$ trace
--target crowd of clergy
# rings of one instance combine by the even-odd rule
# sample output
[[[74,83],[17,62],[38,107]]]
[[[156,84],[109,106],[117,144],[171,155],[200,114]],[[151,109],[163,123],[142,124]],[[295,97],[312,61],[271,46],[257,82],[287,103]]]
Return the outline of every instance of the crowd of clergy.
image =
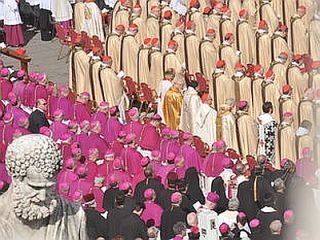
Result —
[[[5,150],[14,139],[26,134],[43,134],[55,140],[60,147],[64,162],[57,179],[56,189],[60,196],[70,201],[81,203],[86,212],[90,239],[196,239],[311,240],[319,238],[317,226],[320,208],[320,174],[318,157],[320,152],[319,126],[320,102],[320,40],[318,8],[315,0],[262,0],[204,1],[154,0],[133,2],[132,0],[108,1],[81,0],[66,9],[73,20],[60,21],[64,29],[74,29],[76,35],[70,36],[71,47],[69,60],[70,72],[69,86],[58,86],[49,80],[45,73],[31,73],[7,67],[0,61],[0,194],[11,181],[5,169]],[[147,100],[145,88],[154,95]],[[93,46],[87,44],[92,37]]]

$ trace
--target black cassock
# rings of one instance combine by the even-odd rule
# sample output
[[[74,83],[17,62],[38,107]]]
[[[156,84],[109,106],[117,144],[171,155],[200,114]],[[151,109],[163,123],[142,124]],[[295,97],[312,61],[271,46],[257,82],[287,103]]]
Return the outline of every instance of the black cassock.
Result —
[[[107,211],[111,211],[110,210],[115,208],[115,197],[117,193],[118,191],[119,193],[119,189],[117,188],[110,188],[106,190],[104,194],[103,203],[103,208],[107,210]]]
[[[250,219],[254,218],[259,208],[261,208],[263,204],[263,199],[265,194],[268,193],[273,193],[274,191],[270,185],[269,181],[262,176],[252,176],[249,180],[240,184],[238,188],[237,198],[238,198],[240,203],[239,208],[239,210],[245,212],[247,215],[249,220]]]
[[[130,213],[127,208],[122,207],[118,207],[113,209],[108,212],[107,223],[107,230],[109,239],[110,239],[120,234],[119,225],[123,219],[129,216],[130,214]]]
[[[171,195],[177,190],[173,189],[164,189],[158,199],[159,199],[160,204],[163,209],[166,210],[170,209],[171,205]]]
[[[137,202],[144,202],[144,191],[149,188],[151,188],[155,191],[156,197],[156,198],[155,202],[159,204],[159,196],[161,196],[161,192],[162,192],[164,188],[162,184],[161,184],[159,180],[152,178],[148,178],[138,183],[135,190],[134,197]]]
[[[261,230],[262,236],[265,236],[267,240],[268,239],[270,238],[267,238],[271,236],[271,232],[269,227],[271,222],[275,220],[281,220],[282,218],[281,214],[277,211],[270,212],[266,212],[259,210],[257,214],[257,218],[261,221]]]
[[[182,196],[182,200],[181,205],[180,204],[182,210],[188,214],[188,213],[192,212],[196,212],[195,207],[194,209],[193,204],[192,202],[186,194],[182,193],[181,192]]]
[[[219,214],[227,210],[228,208],[228,203],[229,201],[226,196],[225,191],[224,183],[223,179],[219,176],[220,177],[216,177],[212,182],[211,187],[211,192],[216,192],[219,196],[220,198],[215,209],[215,211],[218,215]]]
[[[135,199],[130,196],[125,196],[125,199],[124,206],[127,210],[128,208],[129,213],[130,211],[131,213],[134,208],[136,203]]]
[[[253,196],[253,186],[252,181],[244,181],[246,182],[242,182],[238,187],[237,197],[240,203],[239,207],[239,211],[246,213],[247,216],[249,221],[255,217],[258,210],[258,208]]]
[[[164,210],[164,211],[161,217],[161,227],[160,225],[161,240],[168,240],[174,237],[173,227],[174,225],[175,224],[180,221],[186,223],[186,214],[180,207],[176,206],[172,206],[171,209],[167,210]]]
[[[85,211],[86,221],[86,228],[88,236],[90,240],[95,240],[99,237],[107,238],[107,224],[106,219],[105,219],[101,216],[99,212],[92,208],[88,208],[83,211]]]
[[[146,240],[148,239],[147,230],[147,228],[143,221],[141,220],[139,216],[134,213],[132,213],[124,219],[119,223],[120,225],[120,233],[124,236],[126,240],[133,240],[137,238],[142,238],[140,239]]]

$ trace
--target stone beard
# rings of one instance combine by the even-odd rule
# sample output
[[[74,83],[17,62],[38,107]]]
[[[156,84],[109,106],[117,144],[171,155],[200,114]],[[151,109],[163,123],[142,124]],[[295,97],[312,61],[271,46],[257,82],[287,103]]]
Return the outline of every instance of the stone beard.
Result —
[[[55,192],[55,188],[53,187],[48,191],[46,192],[46,196],[45,200],[40,199],[36,190],[27,196],[24,194],[22,189],[25,187],[23,183],[14,183],[13,186],[12,204],[14,212],[16,216],[29,221],[45,219],[54,212],[57,206],[57,198]]]
[[[35,134],[31,134],[17,138],[8,146],[6,154],[6,166],[12,178],[12,183],[6,191],[0,195],[0,239],[13,240],[64,240],[68,239],[77,240],[87,240],[86,225],[85,214],[79,203],[74,203],[66,201],[58,196],[56,190],[56,177],[59,170],[62,165],[62,155],[56,143],[51,139],[43,135]]]

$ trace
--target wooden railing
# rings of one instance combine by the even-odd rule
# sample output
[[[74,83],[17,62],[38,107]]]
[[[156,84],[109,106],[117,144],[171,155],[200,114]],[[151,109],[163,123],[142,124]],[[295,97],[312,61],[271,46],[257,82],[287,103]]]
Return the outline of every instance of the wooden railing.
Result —
[[[32,61],[31,60],[32,58],[26,55],[19,55],[15,50],[8,48],[0,48],[0,53],[7,56],[11,58],[13,58],[19,61],[20,61],[20,68],[26,72],[27,74],[28,72],[28,63]]]

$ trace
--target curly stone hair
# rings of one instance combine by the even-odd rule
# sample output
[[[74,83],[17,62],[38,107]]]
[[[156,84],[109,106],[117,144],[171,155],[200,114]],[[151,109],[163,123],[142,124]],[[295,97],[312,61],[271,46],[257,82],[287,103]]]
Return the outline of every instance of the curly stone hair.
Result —
[[[27,169],[31,166],[35,167],[37,172],[42,174],[46,178],[51,178],[55,176],[62,165],[63,159],[60,151],[56,143],[51,139],[43,135],[37,134],[31,134],[20,137],[16,139],[8,146],[6,154],[6,165],[10,175],[14,178],[21,178],[25,177],[27,173]]]

